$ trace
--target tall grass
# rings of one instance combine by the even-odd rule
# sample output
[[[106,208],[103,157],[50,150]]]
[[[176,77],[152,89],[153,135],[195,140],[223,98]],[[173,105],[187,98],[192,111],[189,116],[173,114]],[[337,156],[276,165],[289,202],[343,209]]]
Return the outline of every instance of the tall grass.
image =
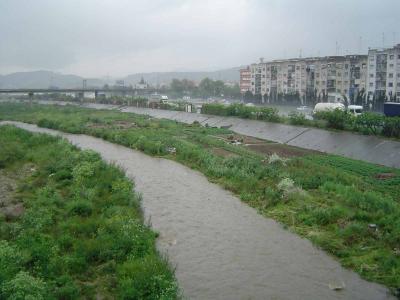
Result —
[[[25,210],[21,217],[13,221],[0,220],[0,299],[91,299],[96,297],[126,299],[176,299],[179,293],[173,272],[166,261],[160,257],[155,247],[156,234],[143,224],[138,195],[133,192],[133,185],[119,168],[105,164],[94,151],[81,151],[63,140],[41,134],[34,134],[9,126],[0,126],[0,167],[17,173],[21,166],[29,162],[35,166],[33,172],[21,177],[16,197],[23,203]]]

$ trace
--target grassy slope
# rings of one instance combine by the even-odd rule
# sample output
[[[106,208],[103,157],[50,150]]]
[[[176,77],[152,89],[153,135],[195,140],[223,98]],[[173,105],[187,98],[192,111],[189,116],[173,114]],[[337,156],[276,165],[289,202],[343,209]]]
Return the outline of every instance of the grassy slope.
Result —
[[[177,295],[177,286],[173,274],[166,261],[159,256],[155,248],[156,234],[143,224],[138,196],[132,192],[132,184],[117,167],[106,165],[95,152],[81,151],[61,139],[43,135],[34,134],[9,126],[0,126],[0,168],[5,168],[9,172],[19,172],[26,163],[35,165],[33,173],[20,179],[16,197],[25,206],[25,211],[21,217],[13,221],[0,219],[0,299],[67,299],[86,298],[90,299],[100,296],[107,298],[134,299],[174,299]]]
[[[309,239],[338,258],[342,264],[356,271],[367,279],[385,284],[390,287],[400,287],[400,206],[398,201],[400,194],[400,171],[333,155],[312,154],[302,157],[293,158],[287,162],[264,163],[263,157],[243,147],[232,146],[214,137],[219,134],[229,134],[229,131],[215,128],[203,128],[197,125],[186,125],[166,120],[158,120],[136,115],[109,111],[100,111],[71,107],[62,108],[3,104],[0,108],[0,118],[24,121],[69,132],[89,134],[142,151],[148,154],[160,156],[176,160],[202,172],[212,181],[217,183],[239,195],[241,199],[262,213],[281,222],[291,230]],[[211,150],[216,147],[224,149],[238,155],[231,157],[220,157]],[[394,177],[383,180],[375,177],[381,173],[393,173]],[[130,124],[131,128],[114,124],[122,121]],[[167,151],[168,147],[176,147],[176,154],[171,154]]]

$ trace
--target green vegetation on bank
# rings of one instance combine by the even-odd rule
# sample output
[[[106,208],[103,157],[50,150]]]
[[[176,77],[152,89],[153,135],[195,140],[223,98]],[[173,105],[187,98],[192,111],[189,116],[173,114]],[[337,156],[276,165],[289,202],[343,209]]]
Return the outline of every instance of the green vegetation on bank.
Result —
[[[215,128],[205,128],[196,123],[187,125],[164,119],[160,120],[139,115],[110,111],[93,110],[76,107],[61,107],[34,105],[30,107],[22,104],[0,104],[0,119],[21,121],[39,124],[41,126],[74,133],[85,133],[150,154],[175,160],[200,171],[212,181],[237,194],[242,200],[258,210],[262,214],[273,218],[284,224],[291,230],[309,239],[338,258],[343,265],[356,271],[367,279],[382,283],[394,288],[400,287],[400,170],[393,169],[337,156],[321,154],[277,144],[265,143],[261,145],[268,150],[263,154],[243,145],[233,145],[229,140],[235,140],[235,135],[228,130]],[[286,157],[281,157],[272,152],[277,152]]]
[[[241,118],[267,121],[272,122],[286,123],[294,125],[299,125],[322,128],[328,128],[358,132],[363,134],[378,135],[382,135],[388,137],[400,138],[400,117],[387,117],[378,113],[366,112],[361,115],[356,117],[347,111],[337,110],[317,113],[315,120],[307,119],[304,114],[296,112],[291,113],[288,117],[279,116],[277,108],[249,106],[241,104],[222,105],[224,104],[204,104],[202,107],[202,113],[207,114],[225,116],[233,116]]]
[[[33,134],[11,126],[0,126],[0,171],[12,174],[20,174],[14,201],[23,204],[24,210],[20,216],[12,219],[0,217],[0,299],[112,299],[177,299],[177,286],[173,272],[166,261],[160,257],[155,247],[156,234],[143,224],[143,219],[140,208],[140,197],[132,191],[132,184],[117,167],[108,165],[102,161],[99,155],[91,151],[80,151],[75,147],[61,139],[42,134]],[[29,164],[28,172],[20,172]]]

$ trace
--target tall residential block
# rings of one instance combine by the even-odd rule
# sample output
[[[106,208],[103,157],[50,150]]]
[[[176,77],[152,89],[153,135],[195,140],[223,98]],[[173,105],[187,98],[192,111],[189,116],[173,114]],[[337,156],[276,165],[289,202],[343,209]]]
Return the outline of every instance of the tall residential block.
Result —
[[[369,49],[368,54],[368,65],[367,88],[367,96],[369,103],[374,99],[383,98],[390,101],[400,101],[400,44],[398,44],[392,48],[373,49]]]
[[[243,94],[250,90],[251,88],[251,74],[250,67],[248,67],[246,68],[240,69],[240,82],[239,84],[240,88],[240,92]]]
[[[315,57],[294,59],[278,60],[267,62],[261,61],[250,66],[251,74],[251,87],[250,91],[264,103],[297,98],[304,104],[327,99],[328,93],[339,93],[344,95],[348,98],[350,102],[355,102],[359,95],[365,93],[367,70],[367,55],[347,55],[343,56]]]

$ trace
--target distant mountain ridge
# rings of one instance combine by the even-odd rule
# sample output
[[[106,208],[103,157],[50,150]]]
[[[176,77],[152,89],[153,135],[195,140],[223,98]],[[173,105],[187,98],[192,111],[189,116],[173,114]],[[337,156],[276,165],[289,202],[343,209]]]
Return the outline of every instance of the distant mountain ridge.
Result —
[[[198,82],[207,77],[214,80],[219,80],[233,82],[239,82],[239,71],[240,67],[236,67],[234,68],[226,69],[215,71],[204,72],[200,71],[190,72],[162,72],[142,73],[138,73],[126,76],[122,79],[127,83],[132,84],[139,82],[143,78],[147,82],[152,85],[163,84],[168,84],[174,79],[180,79],[178,80],[186,79]]]
[[[239,82],[239,71],[240,67],[233,68],[216,71],[204,72],[162,72],[140,73],[132,74],[121,78],[117,78],[109,80],[96,78],[85,78],[77,75],[71,75],[48,71],[42,71],[20,72],[4,75],[0,75],[0,88],[14,89],[21,88],[47,88],[51,87],[66,88],[73,88],[82,87],[84,79],[86,79],[86,87],[101,87],[105,84],[114,84],[116,80],[124,80],[125,85],[134,85],[139,82],[142,78],[151,85],[168,84],[174,79],[186,79],[198,82],[207,77],[216,80],[220,80],[228,82]]]
[[[66,88],[71,88],[82,87],[83,83],[83,78],[79,76],[62,74],[50,71],[33,71],[31,72],[19,72],[6,75],[0,75],[0,88],[47,88],[51,87]],[[87,79],[87,86],[93,86],[102,85],[101,81],[97,79]]]

